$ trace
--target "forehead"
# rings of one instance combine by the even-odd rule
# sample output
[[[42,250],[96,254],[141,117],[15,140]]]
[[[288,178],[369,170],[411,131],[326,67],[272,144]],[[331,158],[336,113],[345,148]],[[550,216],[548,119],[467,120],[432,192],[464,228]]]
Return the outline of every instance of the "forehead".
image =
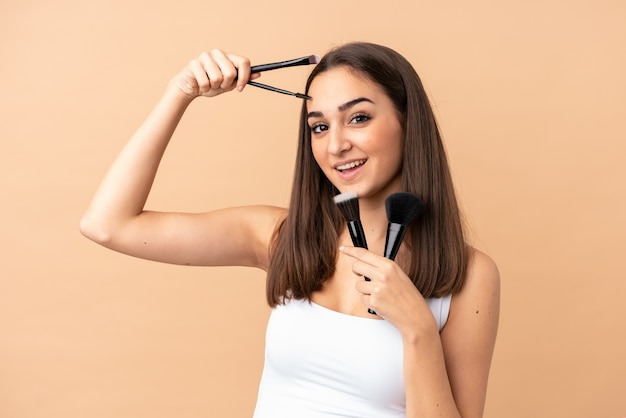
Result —
[[[336,67],[318,74],[309,86],[308,95],[313,98],[307,101],[307,108],[310,110],[323,110],[319,108],[335,108],[356,98],[363,97],[369,98],[376,102],[386,99],[386,95],[380,86],[362,74],[348,67]]]

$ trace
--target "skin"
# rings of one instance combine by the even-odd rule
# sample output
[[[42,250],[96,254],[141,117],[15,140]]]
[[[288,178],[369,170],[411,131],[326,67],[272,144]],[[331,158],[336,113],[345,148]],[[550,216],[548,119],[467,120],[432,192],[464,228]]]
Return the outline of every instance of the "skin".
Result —
[[[313,98],[307,102],[308,123],[312,130],[312,153],[325,175],[341,192],[352,191],[357,193],[363,206],[367,204],[379,209],[382,201],[392,192],[399,190],[401,182],[401,169],[404,141],[404,134],[393,104],[380,87],[345,67],[340,67],[321,73],[313,81],[308,92]],[[358,163],[362,165],[341,172],[338,168],[350,163]]]
[[[360,197],[361,219],[367,234],[370,251],[352,246],[346,230],[341,233],[339,239],[340,250],[335,273],[312,298],[314,302],[343,313],[388,321],[398,329],[403,338],[407,417],[481,417],[484,406],[488,375],[497,330],[499,306],[499,276],[496,266],[487,255],[472,249],[465,287],[453,297],[448,323],[440,334],[424,299],[405,273],[409,253],[402,247],[395,262],[382,257],[387,223],[383,201],[389,194],[400,190],[401,159],[404,137],[397,115],[389,99],[376,84],[343,67],[321,73],[312,83],[308,93],[314,98],[307,103],[308,122],[312,129],[312,151],[323,172],[340,191],[356,191]],[[144,209],[158,166],[176,127],[189,104],[199,96],[212,97],[232,90],[243,91],[248,80],[258,78],[258,74],[250,75],[250,63],[246,58],[213,49],[193,60],[171,80],[157,105],[120,153],[103,180],[81,222],[81,232],[90,239],[116,251],[147,259],[176,264],[215,266],[221,265],[248,266],[268,270],[268,250],[273,232],[286,215],[286,209],[267,206],[230,208],[198,214],[155,212]],[[339,173],[337,166],[355,162],[364,163],[354,170]],[[367,313],[368,307],[378,312],[377,318]]]

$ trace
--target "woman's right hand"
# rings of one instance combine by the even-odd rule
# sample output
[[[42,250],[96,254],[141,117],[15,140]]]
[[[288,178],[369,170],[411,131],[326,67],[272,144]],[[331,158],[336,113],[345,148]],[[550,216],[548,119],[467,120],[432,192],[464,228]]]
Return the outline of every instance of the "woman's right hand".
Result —
[[[234,89],[242,91],[249,80],[258,78],[260,73],[251,74],[249,59],[237,55],[226,53],[218,49],[214,49],[209,52],[203,52],[198,58],[194,59],[177,75],[172,79],[172,84],[191,99],[201,96],[212,97]]]

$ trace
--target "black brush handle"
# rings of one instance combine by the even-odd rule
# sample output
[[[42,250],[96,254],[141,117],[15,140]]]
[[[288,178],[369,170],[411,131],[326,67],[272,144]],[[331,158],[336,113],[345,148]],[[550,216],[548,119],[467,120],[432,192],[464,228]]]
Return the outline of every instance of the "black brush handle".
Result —
[[[360,220],[353,220],[347,222],[348,230],[354,246],[367,249],[367,245],[364,231]],[[376,312],[368,308],[368,313],[376,316]],[[364,277],[364,281],[372,281],[368,277]]]
[[[299,58],[266,64],[262,64],[251,66],[251,73],[255,73],[296,66],[311,65],[310,59],[311,55]]]
[[[395,260],[395,258],[402,243],[407,229],[406,225],[395,223],[388,223],[385,246],[385,257],[391,260]]]
[[[347,223],[349,233],[351,237],[354,247],[368,248],[367,245],[364,231],[360,220],[352,220]]]
[[[247,84],[256,87],[275,92],[283,94],[292,96],[303,99],[312,99],[312,97],[301,93],[293,92],[275,87],[268,85],[252,81],[248,81]]]

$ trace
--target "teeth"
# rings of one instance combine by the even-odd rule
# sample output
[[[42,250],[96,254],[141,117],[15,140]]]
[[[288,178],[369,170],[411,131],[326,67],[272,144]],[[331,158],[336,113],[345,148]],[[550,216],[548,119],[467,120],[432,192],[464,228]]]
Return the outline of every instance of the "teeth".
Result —
[[[337,170],[342,171],[356,167],[361,165],[365,163],[367,161],[365,160],[358,160],[360,161],[356,161],[342,165],[336,167]]]

